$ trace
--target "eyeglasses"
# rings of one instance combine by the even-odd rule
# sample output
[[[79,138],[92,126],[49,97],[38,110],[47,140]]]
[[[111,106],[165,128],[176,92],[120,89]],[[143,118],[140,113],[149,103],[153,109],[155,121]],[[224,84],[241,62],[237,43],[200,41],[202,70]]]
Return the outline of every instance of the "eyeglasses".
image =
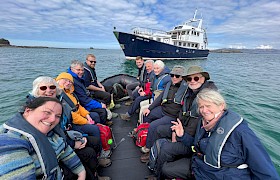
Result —
[[[195,82],[199,81],[200,77],[196,76],[195,77],[191,78],[193,77],[188,77],[185,79],[189,82],[193,81],[191,80],[194,79],[194,81],[197,81]]]
[[[47,88],[51,89],[52,90],[56,89],[56,86],[54,85],[50,85],[52,86],[42,86],[38,87],[41,88],[39,89],[43,91],[47,90]]]
[[[89,61],[91,64],[94,63],[96,64],[96,61]]]
[[[180,75],[170,74],[171,78],[172,77],[180,78],[182,76]]]

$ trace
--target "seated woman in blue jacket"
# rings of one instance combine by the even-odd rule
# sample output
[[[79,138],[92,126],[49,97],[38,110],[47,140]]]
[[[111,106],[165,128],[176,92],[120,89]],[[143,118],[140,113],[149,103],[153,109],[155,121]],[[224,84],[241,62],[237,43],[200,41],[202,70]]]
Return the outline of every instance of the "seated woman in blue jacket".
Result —
[[[258,138],[248,126],[247,122],[238,114],[227,108],[225,100],[218,91],[212,90],[205,88],[197,96],[198,110],[202,116],[198,123],[197,129],[194,138],[184,131],[184,129],[180,120],[174,121],[171,129],[176,132],[177,139],[189,147],[190,153],[194,153],[191,160],[191,170],[186,168],[190,163],[190,159],[185,158],[172,162],[168,162],[163,165],[162,172],[165,175],[170,178],[176,176],[176,174],[173,170],[180,169],[182,174],[184,174],[189,177],[193,175],[197,180],[202,179],[257,179],[261,180],[264,179],[269,180],[275,179],[280,179],[278,174],[268,154]],[[193,147],[189,145],[193,143]]]

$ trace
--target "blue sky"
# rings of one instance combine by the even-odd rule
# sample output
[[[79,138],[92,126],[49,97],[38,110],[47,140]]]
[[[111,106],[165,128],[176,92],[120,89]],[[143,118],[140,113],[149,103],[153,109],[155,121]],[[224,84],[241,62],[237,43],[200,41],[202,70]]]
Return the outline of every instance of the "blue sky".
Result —
[[[119,45],[112,32],[114,25],[119,31],[130,32],[132,28],[138,26],[164,30],[166,31],[171,30],[174,26],[191,19],[196,8],[198,10],[198,17],[202,16],[204,21],[203,26],[207,31],[209,45],[209,49],[226,48],[271,48],[280,49],[280,1],[262,0],[198,0],[105,0],[5,0],[1,0],[0,11],[0,38],[8,39],[13,45],[28,45],[58,47],[89,48],[89,47],[115,49],[120,49]]]

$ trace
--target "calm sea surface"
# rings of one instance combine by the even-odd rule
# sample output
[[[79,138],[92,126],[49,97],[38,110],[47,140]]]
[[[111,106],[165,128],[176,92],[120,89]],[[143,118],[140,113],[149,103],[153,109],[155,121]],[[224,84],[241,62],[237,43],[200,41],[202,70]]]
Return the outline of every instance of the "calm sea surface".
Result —
[[[265,146],[271,157],[280,175],[280,128],[279,124],[280,114],[280,53],[275,52],[265,53],[250,53],[231,53],[227,54],[217,53],[211,53],[207,60],[165,61],[166,65],[171,68],[176,64],[187,67],[193,65],[199,65],[206,69],[210,74],[211,78],[216,84],[226,99],[229,107],[233,109],[239,113],[248,121],[250,126],[255,132]],[[99,80],[120,73],[124,73],[136,75],[136,67],[133,61],[126,61],[121,50],[71,49],[18,48],[0,48],[0,125],[12,116],[24,102],[25,97],[32,88],[32,83],[35,78],[41,75],[55,77],[61,72],[65,71],[69,67],[71,60],[75,59],[84,61],[87,54],[92,53],[97,57],[97,73]]]

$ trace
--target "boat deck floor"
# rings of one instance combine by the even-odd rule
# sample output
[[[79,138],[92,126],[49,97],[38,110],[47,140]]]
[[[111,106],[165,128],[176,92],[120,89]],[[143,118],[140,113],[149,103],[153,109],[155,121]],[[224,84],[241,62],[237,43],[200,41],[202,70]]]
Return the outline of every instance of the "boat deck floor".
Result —
[[[131,180],[129,179],[138,180],[143,180],[147,175],[151,174],[145,163],[140,162],[140,157],[142,154],[139,147],[135,145],[135,143],[132,138],[127,135],[131,132],[136,126],[138,118],[138,114],[134,114],[130,121],[126,121],[122,120],[119,115],[117,118],[112,119],[114,124],[111,126],[115,138],[115,142],[112,146],[113,148],[116,143],[120,142],[123,137],[124,141],[120,143],[116,149],[114,149],[110,159],[112,160],[111,166],[104,168],[99,168],[99,174],[102,176],[108,176],[112,178],[112,180]],[[113,112],[118,113],[126,113],[129,107],[124,105],[124,102],[121,102],[121,108],[113,110]]]

